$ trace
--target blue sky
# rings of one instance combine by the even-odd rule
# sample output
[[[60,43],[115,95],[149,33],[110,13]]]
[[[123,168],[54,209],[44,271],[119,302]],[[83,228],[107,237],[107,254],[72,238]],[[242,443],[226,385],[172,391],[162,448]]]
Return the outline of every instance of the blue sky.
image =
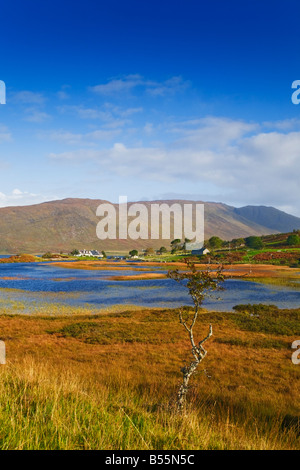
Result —
[[[0,206],[29,204],[68,197],[85,197],[118,201],[119,195],[127,195],[129,200],[180,198],[223,202],[237,206],[250,204],[272,205],[299,216],[300,146],[300,107],[291,103],[292,81],[300,79],[299,46],[300,42],[299,3],[293,0],[281,1],[249,0],[243,1],[134,1],[44,1],[9,1],[1,5],[0,56],[0,78],[7,86],[6,105],[0,105]]]

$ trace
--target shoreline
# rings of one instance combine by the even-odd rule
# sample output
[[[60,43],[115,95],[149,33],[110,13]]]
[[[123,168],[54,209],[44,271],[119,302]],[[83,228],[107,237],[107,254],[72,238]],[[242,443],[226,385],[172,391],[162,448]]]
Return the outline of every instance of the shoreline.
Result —
[[[224,265],[223,275],[227,277],[236,279],[241,278],[245,279],[250,278],[287,278],[300,279],[300,272],[299,268],[291,268],[287,266],[283,266],[264,264],[228,264],[230,265]],[[58,267],[71,269],[100,270],[128,270],[131,266],[135,266],[136,271],[146,271],[152,268],[159,268],[162,270],[166,270],[180,268],[186,268],[186,264],[182,262],[159,263],[153,262],[128,263],[128,266],[116,266],[117,263],[92,261],[75,261],[71,266],[69,262],[52,262],[48,264]],[[213,264],[208,265],[206,264],[196,263],[195,267],[200,270],[204,270],[208,268],[212,270],[216,269],[221,265]],[[142,279],[153,278],[150,273],[142,275],[138,275],[138,279]],[[130,275],[126,276],[117,276],[121,278],[127,277],[133,280],[136,275]],[[166,274],[162,274],[159,278],[166,277]],[[156,274],[160,273],[152,273]]]

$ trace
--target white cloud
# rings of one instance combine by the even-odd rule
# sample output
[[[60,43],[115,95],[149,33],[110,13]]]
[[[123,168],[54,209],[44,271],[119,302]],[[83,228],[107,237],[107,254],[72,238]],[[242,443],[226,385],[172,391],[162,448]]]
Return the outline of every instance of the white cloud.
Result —
[[[24,91],[15,92],[12,96],[12,101],[17,104],[22,106],[22,110],[23,110],[25,114],[23,118],[26,122],[41,123],[52,117],[42,109],[43,108],[47,99],[42,93],[23,90]]]
[[[189,82],[182,79],[182,77],[172,77],[172,78],[161,83],[158,83],[152,86],[147,87],[147,92],[155,96],[164,96],[170,94],[175,94],[175,93],[184,91],[189,85]]]
[[[83,137],[88,140],[111,140],[117,136],[121,131],[120,129],[106,130],[108,129],[97,129],[99,130],[95,130],[92,132],[88,133]]]
[[[193,128],[180,129],[171,144],[157,147],[128,147],[120,142],[105,150],[87,150],[83,149],[59,154],[51,154],[51,158],[58,160],[92,161],[99,164],[103,172],[135,177],[159,181],[198,184],[200,191],[201,185],[212,185],[218,189],[220,193],[230,193],[232,198],[243,203],[277,205],[293,207],[293,213],[299,213],[298,205],[300,173],[300,132],[262,132],[258,124],[210,117],[193,124]]]
[[[46,99],[42,93],[34,92],[26,90],[25,90],[14,93],[13,97],[14,101],[15,101],[21,104],[28,104],[43,105],[46,100]]]
[[[59,130],[48,133],[40,134],[39,133],[39,137],[43,139],[48,138],[53,141],[69,145],[77,145],[83,142],[83,134],[78,134],[62,130]]]
[[[36,194],[25,191],[21,191],[20,189],[16,188],[11,193],[7,194],[0,192],[0,207],[14,206],[21,205],[21,206],[25,205],[29,205],[37,203],[43,202],[49,199],[44,196],[40,194]]]
[[[266,129],[269,129],[283,131],[300,130],[300,119],[294,118],[290,118],[292,119],[286,119],[273,122],[271,121],[264,122],[263,125]]]
[[[216,149],[224,149],[231,143],[236,141],[247,134],[252,133],[260,127],[255,123],[249,123],[239,120],[231,120],[231,119],[208,116],[208,117],[193,121],[189,121],[177,124],[170,127],[169,131],[180,136],[180,139],[175,141],[176,148],[179,145],[187,149],[191,148],[194,149],[198,148],[211,150]]]
[[[111,103],[105,103],[104,107],[112,114],[122,117],[126,117],[139,113],[143,111],[143,108],[141,107],[127,108],[123,108],[119,106],[117,106]]]
[[[25,110],[26,116],[25,114],[24,120],[29,122],[40,123],[41,123],[51,118],[51,116],[47,113],[33,107],[30,107]]]
[[[18,189],[14,189],[12,192],[13,195],[15,196],[19,196],[23,194],[22,191],[21,191]]]
[[[88,108],[81,105],[67,105],[58,107],[58,111],[63,114],[70,113],[68,114],[76,115],[82,119],[89,120],[98,120],[102,121],[102,126],[108,128],[120,128],[132,123],[132,121],[127,118],[143,111],[143,107],[129,108],[122,108],[118,106],[113,105],[110,103],[105,103],[102,108]]]
[[[64,90],[67,90],[71,88],[71,86],[66,84],[64,85],[62,85],[60,90],[56,93],[56,96],[61,100],[66,100],[70,98],[70,95]]]
[[[84,134],[82,133],[74,133],[67,131],[63,130],[59,130],[53,131],[49,133],[41,133],[37,136],[43,140],[46,138],[63,144],[70,145],[77,145],[81,144],[88,145],[94,145],[95,141],[109,141],[113,139],[120,133],[120,129],[114,129],[110,130],[106,129],[97,129],[95,130]]]
[[[189,86],[189,82],[182,79],[182,77],[176,76],[161,82],[146,79],[140,75],[129,75],[119,79],[113,79],[104,84],[100,84],[89,88],[90,91],[102,95],[113,95],[130,91],[139,87],[143,89],[154,96],[164,96],[168,94],[173,94],[185,90]]]
[[[0,144],[6,142],[11,142],[12,140],[12,136],[10,132],[6,126],[2,125],[0,125]]]
[[[139,75],[129,75],[122,79],[113,79],[105,84],[100,84],[89,88],[89,90],[94,92],[98,94],[105,94],[103,95],[113,94],[121,92],[126,92],[141,85],[145,84],[143,77]]]
[[[153,123],[147,123],[145,124],[143,129],[146,134],[151,135],[153,133],[154,129]]]
[[[106,120],[110,118],[110,114],[109,113],[98,108],[87,108],[81,105],[63,105],[65,106],[60,106],[57,108],[60,113],[64,114],[68,113],[74,115],[74,114],[79,116],[80,118],[85,119],[97,119]]]
[[[66,100],[70,98],[70,95],[64,91],[62,90],[57,92],[57,97],[61,100]]]

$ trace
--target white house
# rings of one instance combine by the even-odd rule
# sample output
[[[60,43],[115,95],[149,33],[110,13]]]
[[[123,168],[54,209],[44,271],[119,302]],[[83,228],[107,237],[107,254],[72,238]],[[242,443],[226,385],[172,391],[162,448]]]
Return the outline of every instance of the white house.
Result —
[[[192,254],[203,255],[209,254],[210,252],[210,250],[206,248],[202,247],[204,248],[202,248],[199,250],[192,250]]]
[[[100,252],[97,250],[86,250],[84,249],[79,251],[79,255],[76,256],[93,257],[102,258],[104,257],[102,253],[98,253]]]

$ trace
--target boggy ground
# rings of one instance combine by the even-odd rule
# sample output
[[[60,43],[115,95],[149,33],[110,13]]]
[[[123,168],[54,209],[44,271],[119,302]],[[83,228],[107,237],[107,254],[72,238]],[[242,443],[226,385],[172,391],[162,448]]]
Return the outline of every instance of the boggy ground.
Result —
[[[150,262],[128,263],[124,266],[118,266],[117,262],[93,261],[76,261],[71,263],[65,262],[50,263],[58,267],[73,269],[100,270],[127,270],[134,266],[135,271],[142,272],[141,274],[112,276],[107,276],[107,279],[116,280],[129,280],[158,279],[166,277],[166,274],[160,273],[149,273],[148,271],[154,268],[156,269],[167,270],[173,269],[186,270],[186,264],[183,262],[169,262],[160,263]],[[225,264],[223,274],[229,278],[253,279],[263,281],[263,279],[274,279],[274,284],[278,279],[289,280],[300,280],[299,268],[291,268],[286,266],[282,266],[263,264]],[[195,263],[196,268],[200,270],[208,268],[207,264]],[[212,270],[217,269],[219,265],[211,264],[208,266]]]
[[[0,366],[0,449],[300,449],[299,388],[300,366],[291,362],[291,343],[300,337],[300,310],[280,310],[268,308],[230,313],[201,312],[195,331],[196,340],[205,337],[210,322],[213,326],[213,337],[205,344],[208,353],[197,376],[193,378],[186,412],[182,417],[176,414],[172,405],[181,376],[180,369],[190,355],[190,346],[183,327],[179,323],[177,310],[125,308],[119,312],[101,311],[97,315],[85,314],[70,316],[37,316],[0,315],[0,334],[7,346],[7,364]]]

